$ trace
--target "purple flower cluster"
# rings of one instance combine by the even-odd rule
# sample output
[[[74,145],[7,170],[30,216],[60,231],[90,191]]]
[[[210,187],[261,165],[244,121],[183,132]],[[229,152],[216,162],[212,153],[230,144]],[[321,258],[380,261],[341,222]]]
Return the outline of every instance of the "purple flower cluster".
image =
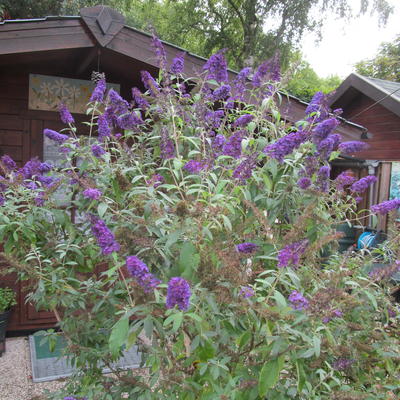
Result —
[[[291,303],[291,307],[296,310],[302,310],[308,308],[309,304],[309,302],[302,294],[297,291],[292,291],[288,298],[289,302]]]
[[[223,85],[214,90],[214,91],[212,94],[212,99],[215,101],[227,99],[226,98],[230,96],[231,86],[226,84],[224,85]]]
[[[163,69],[165,69],[166,65],[166,53],[163,45],[159,38],[153,33],[153,35],[151,43],[153,48],[154,48],[156,56],[158,60],[158,66]]]
[[[331,134],[325,139],[321,141],[317,144],[317,153],[321,159],[327,160],[333,151],[336,150],[340,142],[341,138],[342,137],[338,134]]]
[[[61,145],[62,144],[70,138],[67,135],[61,134],[60,133],[50,129],[44,129],[43,133],[44,133],[45,136]]]
[[[254,289],[249,286],[243,286],[240,291],[239,294],[241,297],[245,298],[249,298],[255,295]]]
[[[175,157],[175,147],[173,142],[169,135],[168,129],[164,127],[161,132],[160,145],[160,153],[161,157],[163,160],[167,160]]]
[[[192,174],[197,174],[206,167],[206,164],[202,161],[189,160],[184,166],[185,169]]]
[[[91,95],[90,102],[102,102],[104,98],[104,96],[106,89],[106,84],[105,79],[100,79],[97,83],[97,84]]]
[[[181,74],[183,72],[184,68],[184,58],[185,52],[182,52],[181,54],[175,57],[172,61],[170,68],[170,72],[175,75]]]
[[[145,110],[149,108],[149,103],[143,97],[141,92],[138,88],[134,87],[133,89],[132,87],[132,98],[139,109]]]
[[[377,181],[376,177],[372,175],[367,175],[369,176],[364,177],[352,184],[350,188],[351,191],[357,193],[363,193],[369,186]]]
[[[282,163],[286,155],[290,154],[303,143],[307,140],[307,133],[301,130],[297,130],[299,131],[292,132],[285,136],[277,140],[276,142],[269,145],[264,148],[263,152],[273,158]]]
[[[302,177],[297,181],[297,185],[302,189],[304,190],[310,187],[312,183],[311,179],[307,177]]]
[[[157,279],[154,275],[150,273],[148,268],[146,264],[137,257],[135,256],[129,256],[126,260],[126,267],[132,277],[136,279],[137,283],[143,288],[145,292],[150,292],[159,285],[161,281]]]
[[[236,245],[236,248],[238,252],[246,254],[250,254],[255,252],[258,248],[258,245],[250,242],[246,242]]]
[[[204,119],[208,128],[211,129],[218,129],[222,123],[222,119],[225,115],[223,110],[217,110],[215,111],[207,111],[204,115]]]
[[[278,267],[280,268],[284,267],[291,266],[297,267],[299,263],[300,258],[305,251],[308,245],[308,239],[303,239],[303,240],[286,245],[285,247],[278,252]]]
[[[232,174],[233,178],[237,179],[240,184],[245,184],[247,180],[251,178],[253,170],[256,166],[258,153],[254,153],[246,157],[234,170]]]
[[[227,63],[223,54],[223,51],[219,51],[211,56],[206,63],[203,68],[207,73],[207,79],[213,79],[220,83],[228,81]]]
[[[50,177],[43,177],[43,173],[44,174],[48,172],[52,169],[52,166],[48,163],[42,163],[37,159],[32,159],[25,163],[25,164],[19,171],[22,175],[25,180],[30,179],[31,179],[36,176],[38,179],[39,177],[43,184],[47,180],[42,178],[48,178],[53,179]]]
[[[1,161],[6,168],[10,171],[14,170],[18,167],[17,166],[14,160],[8,155],[4,155],[1,157]]]
[[[111,133],[111,132],[107,118],[104,114],[98,117],[98,122],[97,120],[98,126],[98,134],[99,140],[104,140],[105,137],[110,137]]]
[[[312,133],[313,140],[316,144],[327,138],[330,133],[339,125],[339,121],[335,118],[330,118],[324,120],[318,124],[317,124]]]
[[[400,208],[400,198],[396,198],[396,199],[385,201],[381,203],[371,206],[371,210],[374,214],[378,214],[382,215],[386,214],[395,209],[396,209]]]
[[[94,145],[91,147],[92,153],[95,157],[100,158],[103,154],[107,153],[106,152],[102,146],[98,145]]]
[[[132,130],[133,129],[137,127],[138,125],[143,124],[143,120],[134,112],[130,112],[119,116],[117,119],[117,125],[122,129]]]
[[[280,71],[280,64],[278,55],[276,54],[275,56],[261,64],[254,75],[252,81],[254,87],[260,87],[264,82],[269,81],[276,81],[274,82],[280,81],[281,76]]]
[[[249,124],[254,118],[254,115],[248,114],[246,114],[241,116],[234,122],[233,126],[234,125],[235,127],[240,126],[245,126]]]
[[[114,89],[110,89],[110,90],[108,94],[109,103],[110,103],[109,107],[109,111],[114,113],[118,115],[124,114],[128,112],[129,105],[128,102],[123,99]]]
[[[329,188],[329,184],[330,170],[331,170],[330,166],[325,165],[320,168],[317,173],[317,178],[315,184],[316,189],[324,193],[328,192]]]
[[[238,98],[244,100],[244,95],[246,88],[246,83],[249,76],[251,72],[251,68],[249,67],[244,67],[239,73],[236,77],[233,83],[235,88],[236,94]]]
[[[351,154],[362,151],[368,148],[369,146],[367,143],[358,141],[347,141],[349,142],[344,142],[339,145],[339,151],[344,154]]]
[[[223,149],[224,144],[226,143],[226,139],[224,135],[220,134],[217,134],[212,140],[212,146],[211,144],[212,149],[218,157],[218,155],[220,155]]]
[[[343,316],[343,312],[342,311],[338,309],[334,309],[328,314],[330,315],[325,316],[322,320],[323,323],[327,323],[331,321],[332,319],[336,318],[340,318]]]
[[[241,145],[243,138],[243,132],[241,131],[237,131],[225,142],[223,146],[223,150],[222,150],[224,155],[233,157],[234,158],[239,158],[242,150]]]
[[[159,92],[160,88],[158,84],[148,71],[141,71],[141,79],[145,88],[154,96]]]
[[[71,114],[67,107],[64,103],[60,103],[59,108],[60,118],[63,123],[67,124],[71,124],[75,122],[74,119]]]
[[[354,359],[340,358],[339,358],[332,365],[335,370],[342,371],[348,369],[353,365],[355,361]]]
[[[147,181],[146,182],[147,185],[152,186],[155,188],[156,188],[165,182],[165,180],[163,176],[159,174],[155,174]]]
[[[306,115],[309,115],[313,113],[319,112],[319,116],[317,117],[313,116],[312,118],[317,122],[321,121],[326,118],[328,114],[327,99],[325,95],[321,92],[316,92],[305,111]]]
[[[348,172],[345,171],[338,175],[334,181],[338,190],[342,191],[346,185],[347,186],[348,186],[352,184],[357,179],[348,173]]]
[[[184,311],[188,310],[190,303],[191,292],[190,287],[187,281],[180,277],[172,277],[168,283],[166,306],[168,309],[172,309],[176,304],[180,310]]]
[[[102,254],[105,255],[110,254],[114,252],[118,252],[120,249],[120,245],[115,239],[114,235],[106,225],[104,221],[96,216],[92,215],[90,217],[91,226],[91,230],[92,234],[96,237],[98,244],[102,251]]]
[[[102,192],[99,190],[95,188],[88,188],[83,191],[83,196],[90,199],[97,200],[102,196]]]

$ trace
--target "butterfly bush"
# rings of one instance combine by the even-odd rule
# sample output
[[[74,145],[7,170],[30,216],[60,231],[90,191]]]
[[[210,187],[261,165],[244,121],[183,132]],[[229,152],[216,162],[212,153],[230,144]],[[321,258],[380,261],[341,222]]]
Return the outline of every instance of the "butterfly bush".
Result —
[[[54,166],[35,158],[20,166],[8,154],[0,158],[0,238],[4,246],[0,261],[30,283],[29,301],[55,313],[68,344],[67,351],[78,371],[61,390],[49,398],[104,399],[238,399],[386,399],[390,390],[398,397],[399,367],[398,308],[391,302],[390,274],[368,274],[366,266],[383,258],[397,267],[398,231],[379,253],[337,253],[337,225],[348,220],[360,223],[355,196],[361,196],[376,179],[373,175],[357,181],[346,172],[334,178],[329,162],[340,154],[366,149],[360,142],[343,142],[336,130],[340,122],[324,94],[317,92],[300,120],[292,125],[280,117],[281,74],[277,56],[254,69],[246,67],[236,75],[228,71],[223,50],[211,56],[197,76],[184,76],[185,55],[176,53],[170,65],[161,41],[153,37],[153,45],[160,68],[158,77],[143,70],[128,100],[107,86],[104,77],[97,81],[88,106],[88,137],[78,132],[66,107],[59,107],[66,128],[57,132],[46,128],[43,133],[60,151],[60,163]],[[124,350],[138,345],[142,368],[126,371],[115,366]],[[399,207],[398,198],[371,208],[380,218]],[[114,374],[102,375],[102,365],[109,367]]]

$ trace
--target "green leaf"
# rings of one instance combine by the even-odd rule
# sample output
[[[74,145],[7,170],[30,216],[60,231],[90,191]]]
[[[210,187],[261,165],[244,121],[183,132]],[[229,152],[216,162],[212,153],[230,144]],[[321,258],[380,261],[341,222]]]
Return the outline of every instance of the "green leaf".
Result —
[[[314,352],[316,357],[320,357],[320,352],[321,340],[318,336],[314,336],[313,338]]]
[[[109,206],[105,203],[100,203],[97,208],[98,213],[100,218],[103,218],[105,214],[108,207]]]
[[[305,370],[304,372],[303,362],[299,360],[296,360],[297,380],[297,387],[299,395],[301,393],[305,383],[306,379]]]
[[[267,361],[262,368],[259,376],[258,389],[260,397],[265,397],[269,389],[273,387],[278,381],[280,372],[283,367],[284,357],[282,356],[278,358],[271,361]]]
[[[113,327],[110,335],[109,342],[109,347],[113,355],[117,355],[121,347],[124,343],[127,337],[129,329],[129,319],[125,314]]]

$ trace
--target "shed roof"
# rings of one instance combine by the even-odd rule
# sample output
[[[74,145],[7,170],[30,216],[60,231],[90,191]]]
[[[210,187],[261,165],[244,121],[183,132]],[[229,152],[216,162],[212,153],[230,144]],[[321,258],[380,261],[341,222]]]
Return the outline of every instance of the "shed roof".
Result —
[[[0,65],[15,64],[15,55],[19,54],[32,55],[38,52],[43,52],[80,49],[88,49],[80,57],[78,70],[83,71],[98,55],[102,50],[115,52],[146,64],[158,69],[158,64],[151,45],[152,35],[132,27],[125,25],[125,19],[122,14],[106,6],[96,6],[81,9],[80,16],[51,16],[33,19],[7,20],[0,22]],[[202,70],[206,59],[167,42],[163,41],[168,62],[171,62],[179,51],[185,51],[185,68],[184,73],[188,76],[192,76]],[[307,104],[292,96],[282,96],[281,114],[288,120],[294,122],[304,118],[304,112]],[[359,139],[361,134],[367,130],[361,126],[344,120],[339,130],[346,140],[352,140]],[[231,80],[238,72],[228,70]]]
[[[361,93],[369,97],[389,110],[398,116],[400,116],[400,83],[374,78],[366,77],[356,73],[352,73],[343,81],[330,100],[330,105],[340,104],[340,106],[344,107],[348,104],[357,96]]]

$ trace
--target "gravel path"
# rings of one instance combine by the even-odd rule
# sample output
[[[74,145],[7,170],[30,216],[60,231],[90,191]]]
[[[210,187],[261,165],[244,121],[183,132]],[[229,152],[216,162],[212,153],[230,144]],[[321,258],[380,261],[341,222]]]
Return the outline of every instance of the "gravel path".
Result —
[[[33,383],[31,377],[31,367],[28,337],[21,337],[17,338],[7,338],[6,345],[6,351],[0,359],[0,400],[44,400],[47,398],[41,394],[46,390],[54,391],[63,386],[64,382],[60,381],[55,381],[39,383]]]

